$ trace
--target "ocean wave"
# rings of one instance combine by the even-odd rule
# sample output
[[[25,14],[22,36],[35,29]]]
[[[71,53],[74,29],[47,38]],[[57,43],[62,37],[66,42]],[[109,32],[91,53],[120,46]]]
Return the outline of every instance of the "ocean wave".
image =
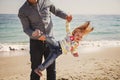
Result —
[[[19,44],[21,43],[17,44],[7,43],[0,43],[0,51],[11,51],[24,50],[28,50],[29,48],[29,44]]]
[[[25,55],[29,53],[29,43],[14,43],[16,44],[10,43],[0,43],[0,57],[7,57],[16,56]],[[81,41],[78,50],[79,48],[78,52],[81,53],[89,53],[97,51],[102,49],[114,47],[120,47],[120,41],[106,41],[102,40],[104,41]]]
[[[120,47],[120,41],[118,40],[119,41],[115,40],[111,41],[106,40],[103,40],[99,41],[82,41],[80,44],[79,49],[79,53],[89,53],[102,50],[103,49],[107,48]]]
[[[107,41],[103,40],[104,41],[100,40],[102,41],[81,41],[79,47],[80,48],[100,48],[113,47],[120,47],[120,40],[117,41],[117,40],[110,41],[106,40]],[[0,51],[10,51],[23,50],[29,50],[29,43],[23,43],[25,44],[21,43],[14,43],[16,44],[10,43],[0,43]]]

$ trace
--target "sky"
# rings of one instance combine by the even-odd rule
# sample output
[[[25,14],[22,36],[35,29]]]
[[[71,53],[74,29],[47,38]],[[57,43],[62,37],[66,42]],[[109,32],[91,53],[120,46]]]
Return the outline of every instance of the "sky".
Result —
[[[120,15],[120,0],[51,0],[54,4],[55,6],[68,13],[73,14],[115,14]],[[6,13],[4,14],[17,14],[19,9],[26,0],[0,0],[0,13],[2,14]]]

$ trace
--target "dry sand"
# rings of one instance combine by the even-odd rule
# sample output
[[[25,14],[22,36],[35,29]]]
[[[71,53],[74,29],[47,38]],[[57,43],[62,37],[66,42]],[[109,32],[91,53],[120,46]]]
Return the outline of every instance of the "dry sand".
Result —
[[[120,47],[115,47],[117,48],[109,48],[94,52],[86,53],[80,53],[78,58],[74,58],[71,54],[66,55],[62,55],[58,58],[57,59],[56,69],[57,73],[57,80],[120,80]],[[30,64],[31,64],[29,60],[30,59],[29,54],[24,55],[9,57],[0,57],[0,80],[29,80],[30,68]],[[45,70],[43,73],[43,76],[41,80],[46,80],[45,74]],[[13,50],[13,54],[15,53]],[[23,52],[22,50],[21,54]],[[25,52],[28,53],[28,51]]]

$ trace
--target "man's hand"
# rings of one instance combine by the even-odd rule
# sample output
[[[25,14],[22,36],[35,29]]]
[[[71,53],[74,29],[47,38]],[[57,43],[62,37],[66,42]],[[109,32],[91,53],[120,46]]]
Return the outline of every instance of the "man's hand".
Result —
[[[32,34],[33,37],[37,37],[41,35],[41,31],[38,29],[36,29]]]
[[[72,18],[72,15],[68,15],[66,18],[67,21],[70,22],[71,22]]]
[[[46,40],[46,37],[44,35],[42,35],[42,32],[39,29],[36,29],[32,34],[33,37],[39,37],[38,40],[45,41]],[[40,36],[40,37],[39,37]]]

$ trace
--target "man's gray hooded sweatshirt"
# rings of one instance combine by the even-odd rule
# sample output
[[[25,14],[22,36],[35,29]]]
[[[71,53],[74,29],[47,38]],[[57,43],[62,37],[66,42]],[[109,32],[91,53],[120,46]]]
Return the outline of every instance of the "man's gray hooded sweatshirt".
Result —
[[[38,39],[38,37],[33,37],[32,34],[35,29],[39,29],[40,30],[45,34],[50,37],[53,37],[53,24],[51,18],[51,13],[52,13],[57,16],[64,19],[66,18],[67,14],[62,11],[54,6],[49,0],[39,0],[38,3],[33,5],[29,3],[26,1],[20,9],[18,15],[21,21],[23,28],[24,32],[32,39]]]

